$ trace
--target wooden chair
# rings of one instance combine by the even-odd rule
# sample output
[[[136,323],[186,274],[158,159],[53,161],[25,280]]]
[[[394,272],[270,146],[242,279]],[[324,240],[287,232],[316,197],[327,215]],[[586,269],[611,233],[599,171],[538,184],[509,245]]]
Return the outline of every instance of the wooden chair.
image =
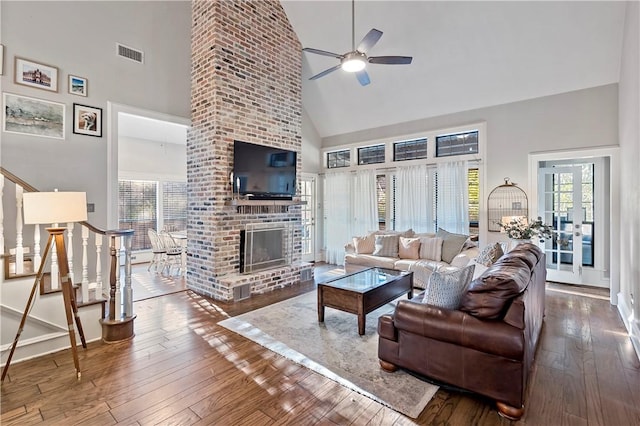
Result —
[[[160,272],[164,269],[166,250],[162,241],[158,233],[152,229],[148,229],[148,236],[151,243],[153,256],[148,268],[149,272],[153,266],[155,270],[156,273]]]
[[[178,244],[170,233],[163,231],[159,234],[165,251],[164,262],[161,270],[161,274],[166,268],[168,275],[172,275],[172,267],[175,266],[177,271],[182,272],[182,259],[183,249],[182,245]]]

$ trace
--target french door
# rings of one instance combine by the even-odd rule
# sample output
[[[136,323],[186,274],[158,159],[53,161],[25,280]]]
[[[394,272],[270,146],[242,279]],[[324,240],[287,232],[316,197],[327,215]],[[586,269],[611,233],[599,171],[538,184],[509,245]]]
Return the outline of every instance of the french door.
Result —
[[[316,188],[316,175],[303,174],[300,179],[300,200],[307,203],[301,206],[301,219],[302,235],[301,239],[302,251],[302,261],[307,262],[311,262],[315,261],[316,231],[315,224]]]
[[[544,249],[546,256],[547,280],[573,284],[583,284],[583,204],[582,165],[570,166],[539,168],[538,173],[538,211],[542,216],[543,222],[552,226],[555,232],[555,238],[547,239],[544,243]]]

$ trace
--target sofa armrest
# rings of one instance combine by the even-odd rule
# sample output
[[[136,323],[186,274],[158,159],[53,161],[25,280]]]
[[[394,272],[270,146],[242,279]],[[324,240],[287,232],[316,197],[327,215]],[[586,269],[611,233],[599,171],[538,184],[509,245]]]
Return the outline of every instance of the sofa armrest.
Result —
[[[394,324],[393,320],[393,316],[389,314],[385,314],[378,318],[378,333],[381,338],[383,338],[394,341],[397,341],[397,333]]]
[[[407,332],[428,338],[478,350],[484,352],[513,359],[519,359],[523,357],[525,343],[522,330],[512,326],[502,321],[479,319],[462,311],[445,309],[426,304],[414,302],[410,300],[399,300],[393,318],[394,325],[398,333]]]
[[[504,322],[510,325],[519,329],[524,330],[525,328],[525,306],[524,301],[522,297],[518,297],[513,300],[508,309],[504,317]]]

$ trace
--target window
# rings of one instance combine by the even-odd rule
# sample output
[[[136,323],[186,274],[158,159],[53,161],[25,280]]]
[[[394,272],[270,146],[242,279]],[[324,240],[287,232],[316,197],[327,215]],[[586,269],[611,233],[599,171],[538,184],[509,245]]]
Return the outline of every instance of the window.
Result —
[[[168,181],[162,183],[163,215],[162,213],[163,224],[163,228],[172,231],[176,230],[181,231],[186,229],[187,225],[187,193],[186,182],[172,182]]]
[[[470,168],[468,171],[468,190],[469,212],[469,222],[470,226],[469,231],[470,235],[479,235],[479,174],[477,168]]]
[[[383,145],[378,145],[366,147],[358,148],[358,164],[362,165],[369,164],[376,164],[385,162],[385,145],[381,144]]]
[[[327,168],[331,168],[350,167],[350,150],[346,149],[348,150],[343,150],[331,152],[327,152]]]
[[[410,160],[427,158],[427,138],[417,139],[397,142],[393,143],[394,161],[403,161]]]
[[[148,229],[157,229],[157,182],[153,181],[145,181],[119,180],[119,229],[134,229],[134,234],[132,240],[132,250],[139,250],[150,249],[151,245],[148,236]]]
[[[386,175],[376,175],[376,193],[377,197],[378,217],[379,229],[382,230],[386,229],[386,209],[387,203],[386,198]]]
[[[436,157],[441,157],[461,155],[478,153],[478,131],[455,134],[439,136],[436,137]]]

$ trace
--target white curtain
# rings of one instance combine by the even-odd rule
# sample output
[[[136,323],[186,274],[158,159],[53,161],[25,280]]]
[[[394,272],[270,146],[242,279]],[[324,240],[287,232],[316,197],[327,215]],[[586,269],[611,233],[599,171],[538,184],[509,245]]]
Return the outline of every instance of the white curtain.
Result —
[[[468,187],[467,174],[468,166],[467,161],[454,161],[450,162],[438,163],[437,168],[437,209],[438,227],[450,232],[456,233],[467,234],[469,229],[468,206]]]
[[[403,167],[398,169],[396,174],[395,211],[395,228],[399,230],[405,230],[411,228],[417,232],[435,232],[434,203],[434,192],[433,171],[429,172],[426,165],[419,165],[415,166]]]
[[[344,246],[352,236],[351,223],[352,216],[351,211],[351,192],[350,188],[351,178],[350,173],[346,172],[338,172],[325,175],[325,195],[324,199],[326,259],[327,263],[342,265],[344,262]]]
[[[378,229],[378,216],[377,205],[376,182],[376,172],[373,170],[358,170],[353,177],[353,188],[351,197],[353,218],[352,226],[351,230],[353,234],[348,236],[364,236],[369,232]]]

